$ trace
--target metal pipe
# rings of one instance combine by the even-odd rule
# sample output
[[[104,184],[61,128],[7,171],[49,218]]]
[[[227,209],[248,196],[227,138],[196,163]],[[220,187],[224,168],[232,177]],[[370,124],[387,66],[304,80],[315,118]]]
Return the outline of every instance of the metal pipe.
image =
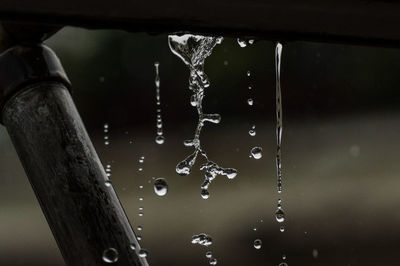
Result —
[[[82,265],[88,266],[107,265],[112,261],[114,265],[129,266],[143,266],[148,265],[145,257],[139,255],[140,246],[114,190],[106,175],[104,169],[87,133],[69,92],[67,78],[56,56],[50,49],[40,45],[30,47],[22,46],[11,48],[0,56],[0,100],[1,120],[7,129],[13,143],[66,263],[71,266]]]

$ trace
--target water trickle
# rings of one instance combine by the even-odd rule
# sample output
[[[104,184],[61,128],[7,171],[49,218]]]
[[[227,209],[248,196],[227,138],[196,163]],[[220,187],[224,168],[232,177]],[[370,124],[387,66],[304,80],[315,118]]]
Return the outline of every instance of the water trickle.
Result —
[[[148,251],[144,249],[142,249],[138,252],[139,256],[139,257],[144,258],[146,258],[148,255]]]
[[[282,193],[282,174],[281,155],[281,151],[282,129],[282,113],[281,90],[281,77],[280,79],[281,66],[282,44],[277,41],[275,49],[275,61],[276,83],[276,123],[277,121],[276,128],[277,148],[276,157],[277,179],[277,187],[278,193]]]
[[[262,241],[260,239],[256,239],[254,242],[254,248],[256,249],[260,249],[262,246]]]
[[[190,71],[189,84],[189,88],[192,93],[190,100],[191,105],[196,108],[198,115],[198,122],[193,140],[186,140],[184,143],[185,146],[194,148],[194,152],[176,165],[176,172],[180,175],[184,176],[190,174],[199,154],[206,159],[207,162],[199,168],[205,171],[205,178],[203,183],[201,195],[203,199],[209,198],[208,186],[217,175],[224,175],[231,179],[235,177],[238,172],[232,168],[223,168],[213,162],[208,158],[207,154],[202,148],[200,141],[200,136],[202,129],[206,122],[218,124],[221,120],[220,114],[204,114],[202,105],[205,94],[205,88],[209,87],[210,83],[208,78],[204,71],[204,67],[205,59],[210,56],[214,47],[222,42],[223,37],[209,37],[197,35],[186,34],[181,36],[173,35],[169,35],[168,39],[170,50],[182,60],[188,67]]]
[[[118,261],[118,257],[119,255],[117,250],[113,248],[109,248],[103,251],[103,253],[102,258],[104,262],[109,263],[114,263]]]
[[[154,63],[155,71],[155,76],[156,96],[156,103],[157,107],[156,112],[156,135],[155,142],[158,144],[162,144],[165,142],[165,138],[163,135],[162,111],[161,106],[160,82],[159,67],[160,65],[158,61]]]
[[[262,148],[260,147],[253,147],[251,150],[251,157],[255,158],[253,159],[258,159],[262,158]]]
[[[108,134],[109,132],[110,127],[108,123],[105,123],[103,126],[103,130],[105,134],[104,137],[104,143],[105,145],[109,145],[110,143],[110,138]]]
[[[165,179],[163,178],[157,178],[154,183],[154,189],[155,193],[159,196],[165,196],[168,192],[168,185]]]
[[[192,238],[191,243],[193,244],[197,244],[205,246],[210,246],[212,244],[212,240],[211,236],[208,235],[204,233],[200,233],[202,234],[194,235]]]

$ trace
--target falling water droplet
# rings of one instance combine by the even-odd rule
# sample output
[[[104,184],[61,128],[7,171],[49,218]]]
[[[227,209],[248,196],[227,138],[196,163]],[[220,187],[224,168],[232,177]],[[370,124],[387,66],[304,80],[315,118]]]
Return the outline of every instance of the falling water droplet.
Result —
[[[212,257],[212,253],[213,252],[210,251],[206,252],[206,256],[207,258],[211,258]]]
[[[163,178],[157,178],[154,183],[154,190],[157,195],[162,197],[166,195],[168,191],[168,185],[165,179]]]
[[[209,191],[205,189],[204,188],[201,192],[201,197],[204,199],[208,199],[210,196]]]
[[[155,140],[157,144],[163,144],[165,140],[164,136],[157,136]]]
[[[142,249],[138,252],[139,256],[139,257],[144,258],[146,258],[148,256],[148,252],[144,249]]]
[[[256,239],[254,242],[254,248],[256,249],[260,249],[262,246],[262,241],[260,239]]]
[[[209,260],[209,264],[212,265],[217,265],[217,259],[216,258],[212,258]]]
[[[281,223],[285,221],[285,214],[282,208],[280,207],[278,207],[277,211],[275,213],[275,217],[278,222]]]
[[[316,259],[318,257],[319,253],[317,249],[313,249],[312,254],[314,259]]]
[[[281,226],[280,228],[280,232],[284,232],[285,230],[284,226]]]
[[[237,38],[237,42],[241,48],[245,48],[247,45],[247,44],[246,40],[239,38]]]
[[[103,261],[107,263],[114,263],[118,261],[118,251],[116,249],[112,248],[107,248],[109,249],[104,250],[102,257]]]
[[[254,103],[252,98],[249,98],[247,101],[248,105],[250,106],[254,105],[252,104]]]
[[[255,147],[251,149],[251,155],[254,159],[258,159],[262,158],[262,148],[260,147]]]

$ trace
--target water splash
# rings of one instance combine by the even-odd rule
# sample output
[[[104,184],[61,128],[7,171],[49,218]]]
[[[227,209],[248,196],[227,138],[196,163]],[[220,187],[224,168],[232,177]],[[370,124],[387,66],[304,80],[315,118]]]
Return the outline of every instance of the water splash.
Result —
[[[161,102],[160,87],[159,62],[155,62],[154,64],[155,70],[155,77],[156,95],[156,99],[157,111],[156,118],[156,131],[157,137],[156,135],[155,142],[158,144],[162,144],[165,142],[165,138],[163,134],[163,128],[162,115]]]
[[[232,168],[223,168],[209,159],[206,152],[202,149],[200,141],[200,136],[202,129],[206,122],[217,124],[222,120],[220,114],[204,114],[202,105],[205,94],[205,88],[209,87],[210,83],[208,78],[204,71],[204,67],[205,59],[210,56],[214,47],[223,41],[223,37],[209,37],[197,35],[186,34],[181,36],[171,35],[168,38],[170,50],[182,60],[188,67],[190,71],[189,82],[189,89],[193,92],[190,101],[191,105],[197,109],[198,117],[198,121],[196,131],[193,139],[184,141],[185,146],[194,148],[194,152],[176,165],[176,172],[180,175],[189,175],[199,155],[205,158],[207,162],[199,168],[205,171],[205,178],[201,188],[202,190],[201,195],[203,199],[208,199],[209,195],[208,188],[211,182],[215,179],[217,175],[224,175],[231,179],[237,175],[237,171]]]

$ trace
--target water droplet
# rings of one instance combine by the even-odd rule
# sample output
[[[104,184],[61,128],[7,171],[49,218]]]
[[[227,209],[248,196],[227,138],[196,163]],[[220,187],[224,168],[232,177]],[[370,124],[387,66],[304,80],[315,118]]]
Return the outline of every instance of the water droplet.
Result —
[[[109,249],[104,250],[102,258],[104,262],[109,263],[114,263],[118,261],[118,251],[116,249],[112,248],[107,248]]]
[[[105,181],[105,186],[107,187],[111,187],[112,185],[111,181]]]
[[[141,168],[138,168],[139,173],[140,172],[143,171],[143,168],[139,167]]]
[[[282,255],[282,259],[285,260],[286,260],[286,255],[284,255],[286,254]]]
[[[246,74],[249,78],[251,75],[251,73],[249,69],[246,73]]]
[[[280,232],[284,232],[285,230],[284,226],[281,226],[280,228]]]
[[[237,38],[237,42],[241,48],[245,48],[247,45],[247,44],[246,40],[239,38]]]
[[[257,228],[255,227],[254,226],[253,231],[257,231]]]
[[[143,189],[144,186],[143,185],[139,185],[139,188],[142,189]]]
[[[262,241],[260,239],[256,239],[254,242],[254,248],[256,249],[260,249],[262,246]]]
[[[142,211],[145,209],[143,207],[139,207],[139,210]]]
[[[107,140],[103,143],[106,145],[109,145],[110,143],[111,142]]]
[[[251,149],[251,155],[254,159],[258,159],[262,158],[262,148],[260,147],[255,147]]]
[[[288,266],[288,264],[284,262],[283,262],[278,265],[280,266]]]
[[[143,212],[139,212],[138,216],[139,215],[141,217],[144,215]]]
[[[319,254],[319,253],[317,249],[313,249],[312,253],[313,257],[313,258],[317,258]]]
[[[103,127],[105,128],[103,129],[108,129],[109,128],[109,124],[107,123],[105,123]]]
[[[223,66],[228,66],[229,64],[230,63],[226,60],[224,60],[223,64],[225,65]]]
[[[213,252],[210,251],[206,252],[206,256],[207,258],[211,258],[212,257],[212,253]]]
[[[148,252],[144,249],[142,249],[138,252],[139,256],[139,257],[144,258],[146,258],[148,256]]]
[[[165,140],[164,136],[160,135],[162,136],[158,136],[155,138],[155,142],[158,144],[163,144]]]
[[[212,265],[217,265],[217,259],[216,258],[212,258],[209,260],[209,264]]]
[[[253,39],[249,39],[248,42],[250,45],[254,44],[255,40]]]
[[[138,235],[137,236],[137,240],[140,241],[142,240],[142,236]]]
[[[139,197],[139,201],[143,201],[145,199],[143,197]]]
[[[154,183],[154,189],[155,193],[159,196],[165,196],[167,194],[168,190],[168,185],[165,179],[163,178],[157,178]]]
[[[252,129],[250,130],[249,131],[249,135],[251,136],[255,136],[256,135],[256,131]]]
[[[252,104],[254,103],[252,98],[249,98],[247,101],[248,105],[250,106],[254,105]]]
[[[275,217],[278,222],[281,223],[285,221],[285,214],[282,208],[280,207],[278,207],[277,211],[275,213]]]
[[[141,231],[143,228],[142,226],[138,226],[137,229],[137,230]]]
[[[204,188],[201,192],[201,197],[204,199],[208,199],[210,196],[209,191],[205,189]]]
[[[210,246],[212,244],[212,240],[211,236],[207,235],[208,234],[201,233],[201,234],[193,236],[191,242],[193,244],[197,244],[205,246]]]

